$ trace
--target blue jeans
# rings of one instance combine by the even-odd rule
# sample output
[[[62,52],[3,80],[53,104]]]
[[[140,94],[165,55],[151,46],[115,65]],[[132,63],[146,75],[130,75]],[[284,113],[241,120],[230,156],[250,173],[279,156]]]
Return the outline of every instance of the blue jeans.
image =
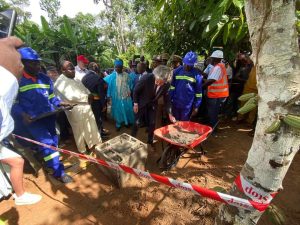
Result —
[[[209,125],[214,129],[218,122],[218,115],[222,106],[226,99],[227,98],[207,98],[207,109],[209,121]]]

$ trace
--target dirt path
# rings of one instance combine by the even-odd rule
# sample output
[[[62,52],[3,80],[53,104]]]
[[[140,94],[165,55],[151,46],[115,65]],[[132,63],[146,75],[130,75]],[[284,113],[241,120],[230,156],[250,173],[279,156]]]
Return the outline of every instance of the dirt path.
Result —
[[[43,200],[38,204],[30,206],[15,207],[12,199],[0,202],[0,217],[7,219],[9,225],[68,225],[72,224],[85,225],[92,224],[115,225],[134,225],[138,224],[151,225],[193,225],[211,225],[216,214],[219,203],[155,183],[151,183],[146,180],[137,180],[127,188],[117,189],[112,184],[99,170],[97,165],[89,164],[81,173],[74,176],[75,182],[71,184],[58,186],[52,185],[42,171],[37,178],[29,174],[25,175],[25,184],[27,191],[43,194]],[[247,128],[242,125],[227,124],[220,127],[224,128],[217,137],[211,137],[203,143],[203,147],[208,151],[207,155],[199,159],[195,153],[189,152],[181,158],[176,168],[163,174],[170,177],[185,181],[205,187],[212,188],[218,186],[228,190],[245,161],[252,140],[243,129]],[[283,185],[285,189],[274,199],[274,204],[283,210],[287,218],[286,224],[293,225],[300,225],[300,196],[297,191],[300,184],[299,168],[300,162],[300,156],[298,153],[290,168]],[[150,171],[156,173],[161,173],[156,164],[161,151],[160,144],[155,152],[149,152],[146,168]],[[262,225],[272,225],[268,218],[264,216],[258,224]],[[146,136],[143,128],[139,132],[139,138],[145,141]],[[113,132],[113,126],[106,123],[107,127]],[[130,131],[124,128],[121,132]],[[118,135],[116,132],[112,136]]]

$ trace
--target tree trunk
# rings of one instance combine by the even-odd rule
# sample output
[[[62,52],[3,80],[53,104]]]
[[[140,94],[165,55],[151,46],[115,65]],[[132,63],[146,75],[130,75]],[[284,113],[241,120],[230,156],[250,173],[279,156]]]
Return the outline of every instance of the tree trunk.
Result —
[[[246,0],[246,4],[245,8],[253,52],[253,59],[257,70],[258,92],[259,96],[258,115],[258,119],[253,142],[249,152],[247,160],[240,174],[248,184],[248,189],[242,193],[235,182],[230,194],[264,203],[268,203],[272,198],[269,194],[282,190],[282,182],[295,155],[298,151],[300,147],[300,132],[285,125],[281,126],[280,130],[273,134],[265,134],[265,130],[275,119],[277,115],[294,114],[299,115],[300,110],[298,105],[285,106],[287,102],[297,95],[299,95],[300,85],[300,62],[296,28],[295,27],[296,18],[295,15],[295,2],[287,0]],[[245,210],[228,205],[222,205],[219,210],[219,214],[215,222],[222,225],[231,224],[256,224],[263,213],[257,210],[253,211]],[[270,199],[261,198],[266,195]]]
[[[124,35],[124,30],[123,28],[124,26],[122,17],[125,15],[123,14],[119,16],[119,21],[118,28],[120,36],[122,47],[122,53],[125,53],[127,51]]]

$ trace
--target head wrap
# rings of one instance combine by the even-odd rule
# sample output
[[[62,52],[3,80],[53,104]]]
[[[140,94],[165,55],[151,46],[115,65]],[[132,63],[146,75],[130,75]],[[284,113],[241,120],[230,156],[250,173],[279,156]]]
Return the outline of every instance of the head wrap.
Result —
[[[114,66],[123,66],[123,61],[122,60],[117,58],[114,62]]]

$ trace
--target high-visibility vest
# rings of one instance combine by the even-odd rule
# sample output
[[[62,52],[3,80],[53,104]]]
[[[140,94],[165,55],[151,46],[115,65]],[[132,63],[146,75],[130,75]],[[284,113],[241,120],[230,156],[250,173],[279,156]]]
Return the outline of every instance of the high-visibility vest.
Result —
[[[207,96],[210,98],[219,98],[228,97],[229,95],[228,77],[227,76],[225,65],[221,63],[218,63],[213,69],[212,74],[215,69],[217,65],[218,66],[221,68],[221,79],[218,80],[209,86],[208,85]]]

